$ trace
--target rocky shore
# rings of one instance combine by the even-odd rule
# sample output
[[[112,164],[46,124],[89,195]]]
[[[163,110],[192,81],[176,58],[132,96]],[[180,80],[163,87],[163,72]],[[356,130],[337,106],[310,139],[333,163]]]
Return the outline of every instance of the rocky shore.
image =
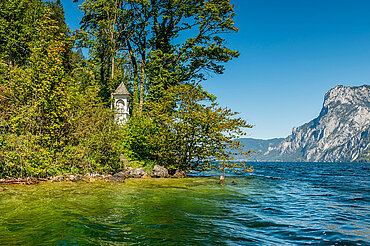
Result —
[[[148,174],[142,167],[136,168],[132,167],[128,167],[121,172],[116,173],[112,175],[107,173],[106,175],[95,173],[89,173],[85,175],[65,175],[46,178],[33,178],[35,177],[23,178],[0,179],[0,185],[13,184],[28,184],[26,185],[36,184],[40,182],[81,182],[79,181],[88,182],[100,181],[113,182],[124,182],[126,178],[181,178],[186,177],[186,173],[182,170],[178,170],[172,175],[170,175],[168,169],[162,166],[156,165],[153,169],[152,173]]]

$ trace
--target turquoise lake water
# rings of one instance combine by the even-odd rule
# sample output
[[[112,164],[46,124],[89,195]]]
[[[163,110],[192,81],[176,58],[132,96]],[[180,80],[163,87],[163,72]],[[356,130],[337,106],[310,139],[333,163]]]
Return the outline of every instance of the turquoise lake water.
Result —
[[[87,183],[44,183],[29,186],[23,185],[0,186],[0,245],[370,245],[370,163],[256,163],[254,174],[227,178],[225,186],[218,185],[218,177],[208,173],[202,173],[190,178],[182,179],[131,179],[123,183],[107,183],[103,182]],[[230,183],[233,179],[237,182],[234,186]]]

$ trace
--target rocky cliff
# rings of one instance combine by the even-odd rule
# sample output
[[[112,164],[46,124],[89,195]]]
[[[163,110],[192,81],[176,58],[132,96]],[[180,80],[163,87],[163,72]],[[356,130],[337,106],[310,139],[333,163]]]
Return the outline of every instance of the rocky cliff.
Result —
[[[366,85],[355,87],[348,87],[339,85],[329,91],[325,95],[323,107],[318,117],[310,122],[293,129],[292,134],[285,139],[276,146],[270,147],[261,159],[270,160],[293,161],[320,161],[327,162],[354,161],[365,158],[368,154],[370,139],[370,86]]]

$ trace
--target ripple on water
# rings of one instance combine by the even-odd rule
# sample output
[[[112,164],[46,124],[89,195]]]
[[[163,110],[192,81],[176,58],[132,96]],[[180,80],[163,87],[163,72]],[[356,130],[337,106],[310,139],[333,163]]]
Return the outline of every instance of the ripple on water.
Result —
[[[101,183],[46,183],[30,186],[8,186],[0,190],[0,242],[10,245],[28,244],[35,245],[77,244],[82,245],[146,244],[155,245],[171,244],[176,245],[297,245],[370,245],[370,219],[369,168],[364,164],[353,166],[341,163],[341,169],[335,170],[336,164],[329,166],[322,164],[268,163],[265,169],[262,164],[256,164],[255,168],[259,173],[253,177],[234,177],[236,185],[219,186],[216,177],[200,177],[176,180],[170,179],[129,180],[123,184]]]

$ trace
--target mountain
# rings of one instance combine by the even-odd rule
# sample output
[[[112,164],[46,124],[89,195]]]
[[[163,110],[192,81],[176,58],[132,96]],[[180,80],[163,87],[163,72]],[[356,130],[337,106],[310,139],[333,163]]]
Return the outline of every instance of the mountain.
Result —
[[[246,147],[246,149],[257,152],[257,153],[251,155],[251,156],[250,160],[257,161],[259,161],[263,159],[263,154],[267,152],[270,148],[274,148],[275,147],[281,142],[285,139],[283,138],[277,138],[265,140],[260,139],[248,138],[239,138],[241,139],[237,139]],[[244,156],[237,156],[236,159],[240,160],[244,158]]]
[[[292,134],[274,146],[269,146],[267,151],[260,157],[256,160],[273,161],[302,161],[325,162],[364,161],[370,161],[370,133],[370,86],[366,85],[353,87],[339,85],[328,91],[325,95],[323,107],[318,117],[307,123],[299,127],[293,128]]]

